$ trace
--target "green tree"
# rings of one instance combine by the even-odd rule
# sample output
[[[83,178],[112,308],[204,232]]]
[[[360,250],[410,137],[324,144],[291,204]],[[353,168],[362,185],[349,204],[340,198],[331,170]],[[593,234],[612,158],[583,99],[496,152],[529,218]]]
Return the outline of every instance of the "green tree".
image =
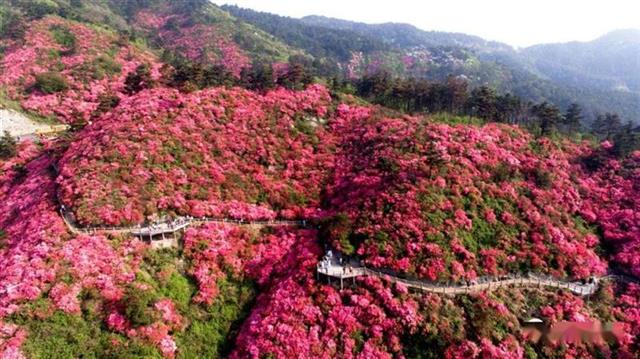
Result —
[[[486,86],[482,86],[475,89],[471,92],[467,106],[471,114],[485,120],[495,120],[497,116],[497,96],[494,90]]]
[[[634,151],[640,148],[640,133],[634,131],[632,122],[629,121],[616,132],[613,136],[613,141],[614,145],[613,150],[616,155],[621,157],[625,156]]]
[[[531,109],[532,114],[538,119],[538,123],[540,130],[540,134],[544,136],[549,135],[552,131],[562,120],[562,116],[558,108],[546,102],[544,102],[533,106]]]
[[[454,113],[458,113],[462,110],[464,105],[467,100],[468,90],[468,82],[460,77],[453,76],[449,76],[446,81],[447,90],[448,98],[448,110]]]
[[[3,137],[0,137],[0,158],[5,160],[11,158],[17,154],[17,141],[12,137],[8,131],[4,131]]]
[[[593,133],[601,139],[612,139],[615,134],[619,132],[622,127],[621,119],[617,113],[606,113],[605,115],[598,114],[596,118],[591,127]]]
[[[500,122],[515,123],[517,122],[518,118],[521,113],[523,108],[521,99],[517,96],[508,93],[502,96],[498,96],[497,101],[497,116],[496,120]]]
[[[576,103],[572,103],[567,110],[564,116],[564,120],[562,122],[562,126],[565,131],[569,133],[573,133],[579,131],[581,127],[581,123],[584,118],[582,112],[582,108]]]

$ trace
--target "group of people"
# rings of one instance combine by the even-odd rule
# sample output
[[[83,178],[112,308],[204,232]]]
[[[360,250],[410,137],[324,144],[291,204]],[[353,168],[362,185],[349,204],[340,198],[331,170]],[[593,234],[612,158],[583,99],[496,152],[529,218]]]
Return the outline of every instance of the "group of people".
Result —
[[[328,250],[326,254],[318,264],[319,271],[323,272],[328,273],[330,268],[333,267],[341,268],[342,274],[344,275],[353,273],[353,266],[346,260],[342,256],[338,255],[334,255],[332,251]]]

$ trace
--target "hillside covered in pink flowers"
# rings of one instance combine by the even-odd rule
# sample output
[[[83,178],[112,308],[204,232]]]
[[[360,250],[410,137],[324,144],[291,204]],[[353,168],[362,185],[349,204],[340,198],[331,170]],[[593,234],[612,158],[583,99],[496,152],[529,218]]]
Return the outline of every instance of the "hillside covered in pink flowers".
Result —
[[[18,144],[15,155],[0,158],[0,358],[365,358],[634,358],[640,353],[640,285],[633,282],[602,280],[596,293],[586,298],[561,289],[515,287],[455,296],[419,292],[380,277],[358,277],[342,289],[316,276],[316,267],[328,249],[401,277],[418,278],[441,284],[463,284],[489,276],[544,274],[562,280],[586,281],[613,273],[640,278],[640,151],[619,157],[613,144],[566,136],[537,136],[519,126],[443,116],[404,115],[331,90],[321,84],[282,86],[276,73],[268,89],[254,90],[230,86],[198,86],[177,81],[181,70],[165,60],[178,54],[193,67],[211,63],[238,79],[252,67],[252,58],[266,50],[239,41],[225,21],[214,24],[204,15],[192,18],[160,1],[127,15],[113,13],[111,25],[100,27],[93,20],[107,8],[86,5],[82,16],[71,12],[20,13],[22,23],[3,30],[0,81],[3,101],[36,117],[73,125],[71,130],[56,138],[28,138]],[[304,220],[308,226],[255,226],[211,222],[192,225],[176,235],[176,245],[161,250],[151,241],[126,233],[73,231],[60,214],[63,205],[79,226],[144,226],[164,219],[209,217],[243,221]],[[550,325],[563,321],[621,322],[624,335],[611,342],[536,342],[522,333],[523,320],[539,318]],[[279,57],[292,49],[270,43],[274,70],[283,67]],[[140,36],[136,42],[124,36],[122,24]],[[284,77],[296,79],[294,65]]]

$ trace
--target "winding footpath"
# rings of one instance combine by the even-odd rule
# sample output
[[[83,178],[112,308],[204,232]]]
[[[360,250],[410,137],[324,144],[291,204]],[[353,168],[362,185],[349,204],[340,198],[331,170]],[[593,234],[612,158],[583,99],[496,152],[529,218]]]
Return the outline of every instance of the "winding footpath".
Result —
[[[136,226],[124,227],[97,226],[89,227],[80,227],[71,214],[63,208],[60,208],[60,214],[70,231],[75,234],[91,234],[95,233],[116,234],[130,234],[137,237],[153,239],[155,237],[173,234],[182,231],[191,226],[212,223],[228,224],[252,226],[280,226],[303,227],[309,227],[306,220],[297,221],[287,220],[251,221],[223,218],[201,217],[197,218],[191,217],[178,217],[174,219],[160,222]]]
[[[525,275],[508,275],[497,277],[485,277],[471,283],[460,285],[446,285],[424,280],[400,278],[388,272],[369,268],[354,261],[344,264],[339,261],[335,256],[327,255],[317,266],[318,280],[321,274],[330,283],[332,279],[339,280],[341,289],[343,288],[345,280],[351,279],[355,282],[355,278],[365,276],[374,276],[405,285],[406,287],[424,292],[448,295],[457,295],[489,291],[505,287],[529,287],[565,289],[581,296],[588,296],[594,294],[598,289],[600,282],[606,280],[639,283],[637,279],[622,275],[614,274],[593,278],[586,283],[565,281],[548,276],[543,276],[531,274]]]
[[[604,276],[591,278],[588,282],[574,282],[557,279],[549,276],[513,274],[499,277],[484,277],[464,285],[445,285],[426,280],[401,278],[389,271],[369,268],[356,261],[343,263],[335,256],[328,254],[317,266],[318,279],[323,275],[330,284],[332,279],[339,281],[342,290],[345,280],[352,279],[354,283],[356,277],[374,276],[405,285],[409,288],[423,292],[447,295],[457,295],[489,291],[505,287],[530,287],[564,289],[581,296],[588,296],[593,294],[598,290],[600,282],[606,280],[640,283],[639,279],[617,274],[609,274]],[[70,213],[61,208],[60,215],[71,232],[77,234],[92,234],[96,233],[115,234],[129,234],[155,242],[160,242],[154,239],[160,236],[165,240],[165,235],[172,235],[194,225],[209,223],[215,223],[254,226],[277,226],[308,227],[309,223],[304,220],[299,221],[283,220],[257,221],[247,221],[235,219],[203,217],[199,218],[187,217],[179,217],[170,221],[165,221],[142,226],[126,227],[82,227],[77,224]]]

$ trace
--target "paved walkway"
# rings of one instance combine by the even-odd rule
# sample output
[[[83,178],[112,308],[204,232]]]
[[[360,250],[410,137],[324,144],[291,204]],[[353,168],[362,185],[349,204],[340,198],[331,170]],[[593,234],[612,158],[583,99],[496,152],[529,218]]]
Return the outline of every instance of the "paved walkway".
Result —
[[[62,208],[60,208],[60,215],[71,232],[77,234],[83,233],[88,234],[98,233],[117,234],[129,234],[143,238],[155,239],[159,236],[164,239],[165,235],[170,235],[184,230],[190,226],[208,223],[215,223],[254,226],[284,226],[307,227],[309,223],[305,220],[298,221],[284,220],[254,221],[248,221],[235,219],[202,217],[197,218],[191,217],[179,217],[174,219],[137,226],[121,227],[100,226],[86,227],[79,226],[71,213]]]
[[[339,281],[342,289],[345,280],[352,279],[363,276],[375,276],[397,283],[402,283],[408,287],[425,292],[449,295],[455,295],[489,291],[504,287],[545,287],[561,289],[566,289],[577,295],[585,296],[594,294],[598,289],[600,280],[613,280],[638,283],[636,278],[615,274],[610,274],[602,277],[592,278],[588,283],[564,281],[548,276],[532,275],[509,275],[498,277],[486,277],[461,285],[446,285],[424,280],[400,278],[389,271],[369,268],[360,264],[360,262],[352,260],[348,262],[343,261],[330,251],[317,266],[317,274],[326,277],[329,281],[333,278]],[[167,242],[166,246],[171,246],[175,239],[175,233],[183,230],[192,225],[208,223],[214,223],[257,226],[287,226],[308,227],[307,221],[274,220],[266,221],[247,221],[235,219],[202,217],[201,218],[183,217],[142,226],[124,227],[79,227],[70,213],[61,208],[60,213],[70,231],[77,234],[88,233],[129,234],[154,241]],[[165,238],[170,234],[174,238]]]
[[[489,291],[504,287],[547,287],[561,289],[566,289],[577,295],[585,296],[594,294],[598,289],[600,280],[614,280],[628,282],[639,282],[634,278],[621,275],[612,274],[597,278],[593,278],[586,283],[564,281],[548,276],[535,275],[531,274],[525,275],[509,275],[497,277],[486,277],[461,285],[446,285],[424,280],[400,278],[387,271],[372,269],[362,265],[356,261],[344,262],[336,255],[330,251],[317,266],[317,274],[326,277],[329,281],[333,278],[339,281],[342,289],[346,280],[362,276],[373,276],[380,277],[395,283],[402,283],[408,287],[425,292],[449,295],[456,295]]]

